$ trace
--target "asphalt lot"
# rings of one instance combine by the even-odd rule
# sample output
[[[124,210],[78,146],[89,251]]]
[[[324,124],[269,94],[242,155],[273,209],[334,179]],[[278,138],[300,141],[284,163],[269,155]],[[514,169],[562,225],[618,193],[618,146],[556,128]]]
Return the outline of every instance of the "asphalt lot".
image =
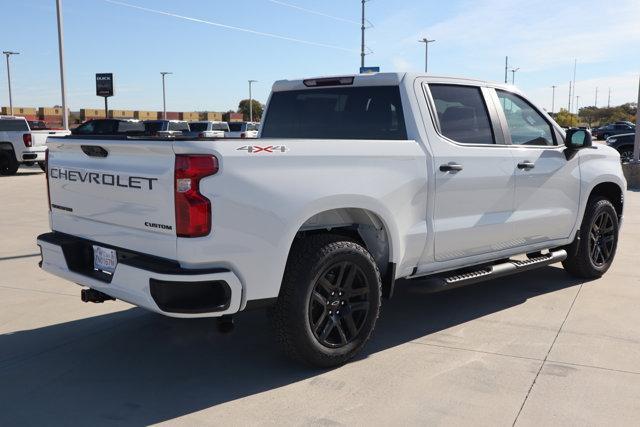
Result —
[[[220,336],[211,320],[173,320],[122,303],[84,304],[79,299],[79,287],[38,270],[37,234],[48,231],[45,178],[37,168],[22,168],[17,176],[0,178],[0,425],[136,425],[160,423],[191,425],[299,424],[350,425],[637,425],[640,417],[640,274],[634,268],[640,254],[640,193],[627,192],[625,219],[617,258],[611,271],[601,280],[584,283],[573,279],[556,266],[440,294],[427,294],[418,283],[400,285],[394,299],[384,305],[374,338],[357,361],[331,371],[309,370],[289,362],[278,352],[262,310],[239,315],[235,333]]]

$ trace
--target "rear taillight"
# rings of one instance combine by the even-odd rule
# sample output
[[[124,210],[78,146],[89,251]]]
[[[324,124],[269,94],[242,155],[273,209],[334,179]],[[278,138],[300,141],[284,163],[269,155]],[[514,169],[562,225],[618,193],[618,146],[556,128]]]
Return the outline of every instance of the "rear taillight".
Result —
[[[32,147],[32,135],[28,133],[24,134],[23,135],[23,142],[26,148],[27,147]]]
[[[49,152],[48,147],[45,151],[45,166],[44,170],[46,178],[46,185],[47,191],[48,203],[49,211],[51,211],[51,200],[50,196],[49,175],[48,170],[49,156]]]
[[[218,162],[216,157],[208,155],[176,155],[175,162],[175,203],[176,231],[178,237],[200,237],[208,235],[211,230],[211,202],[200,193],[199,183],[202,178],[216,174],[218,170]]]

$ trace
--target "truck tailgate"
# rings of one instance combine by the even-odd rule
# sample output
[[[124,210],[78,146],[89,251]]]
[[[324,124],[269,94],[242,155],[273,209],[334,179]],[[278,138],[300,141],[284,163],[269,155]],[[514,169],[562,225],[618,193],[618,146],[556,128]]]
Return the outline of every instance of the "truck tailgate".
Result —
[[[32,130],[30,132],[32,136],[32,146],[34,147],[41,146],[45,145],[48,137],[52,137],[69,135],[70,133],[69,131],[51,130]]]
[[[176,244],[174,198],[174,173],[175,157],[172,143],[168,141],[94,140],[68,138],[49,138],[47,145],[49,149],[48,175],[51,206],[51,225],[53,230],[89,239],[94,241],[168,258],[176,258]]]

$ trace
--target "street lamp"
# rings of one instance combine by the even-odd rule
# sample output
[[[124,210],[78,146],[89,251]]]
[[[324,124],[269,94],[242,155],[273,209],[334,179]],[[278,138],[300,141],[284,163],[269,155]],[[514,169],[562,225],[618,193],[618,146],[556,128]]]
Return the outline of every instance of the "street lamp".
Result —
[[[511,69],[512,75],[512,85],[515,85],[515,73],[521,68],[517,67],[519,68],[513,68]]]
[[[249,100],[250,122],[253,122],[253,117],[252,92],[252,84],[258,82],[257,80],[248,80],[249,86]]]
[[[9,101],[10,115],[14,115],[13,114],[12,93],[11,84],[10,65],[9,58],[11,55],[15,55],[19,54],[19,52],[9,51],[4,51],[2,52],[6,57],[7,76],[8,80],[8,87]]]
[[[59,58],[61,91],[62,111],[62,125],[65,130],[69,130],[66,98],[65,78],[64,63],[63,24],[62,13],[62,7],[61,0],[56,0],[57,25],[58,33]]]
[[[425,43],[425,73],[429,72],[428,71],[428,49],[429,43],[432,43],[436,41],[437,40],[429,40],[428,38],[424,38],[418,41],[420,43]]]
[[[165,76],[167,75],[174,74],[171,72],[159,72],[162,76],[162,80],[163,100],[163,120],[166,120],[166,99],[165,80]]]

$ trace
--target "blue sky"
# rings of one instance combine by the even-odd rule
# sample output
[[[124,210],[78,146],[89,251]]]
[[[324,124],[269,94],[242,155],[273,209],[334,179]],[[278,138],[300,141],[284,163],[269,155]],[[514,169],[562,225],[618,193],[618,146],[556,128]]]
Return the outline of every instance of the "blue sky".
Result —
[[[167,81],[167,108],[171,110],[235,110],[240,99],[248,96],[247,79],[256,79],[254,97],[265,103],[272,83],[277,79],[357,72],[359,65],[359,26],[360,2],[356,0],[153,0],[63,0],[68,100],[71,109],[103,106],[102,98],[95,97],[95,72],[114,72],[117,96],[110,99],[110,109],[162,109],[160,70],[175,72]],[[640,67],[640,0],[618,0],[608,9],[602,0],[447,0],[408,0],[404,1],[372,0],[367,4],[368,18],[374,26],[367,33],[367,44],[373,53],[367,56],[367,65],[380,65],[383,71],[421,71],[424,66],[424,46],[416,41],[425,36],[438,40],[430,46],[429,74],[463,76],[499,81],[504,79],[504,58],[506,54],[518,70],[515,82],[542,107],[551,109],[551,86],[556,84],[556,109],[568,103],[568,85],[572,77],[574,57],[578,59],[577,88],[581,106],[594,103],[595,87],[599,87],[599,106],[605,105],[609,86],[613,104],[636,101]],[[12,58],[13,106],[46,106],[60,103],[55,10],[55,0],[3,1],[3,22],[0,31],[0,50],[16,50],[22,53]],[[0,105],[8,105],[5,63],[0,68]],[[255,31],[249,32],[208,24],[204,21]],[[166,14],[161,14],[139,8],[152,9]],[[170,14],[196,19],[188,20]]]

